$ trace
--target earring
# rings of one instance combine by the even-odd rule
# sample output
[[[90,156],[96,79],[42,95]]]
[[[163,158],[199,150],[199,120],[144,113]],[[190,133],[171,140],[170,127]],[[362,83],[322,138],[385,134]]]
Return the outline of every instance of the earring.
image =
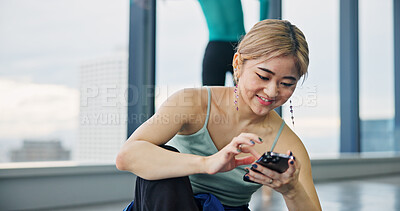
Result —
[[[238,112],[238,99],[239,97],[237,87],[238,89],[238,85],[237,82],[234,90],[235,97],[234,104],[236,105],[236,109]]]
[[[235,75],[236,83],[234,91],[235,98],[234,103],[236,107],[237,112],[238,110],[238,97],[239,99],[238,90],[238,85],[239,79],[236,74]],[[234,70],[234,74],[235,73],[237,73],[237,69],[235,66]]]
[[[292,123],[292,124],[294,128],[294,120],[293,109],[292,102],[290,99],[290,108],[289,106],[290,110]]]

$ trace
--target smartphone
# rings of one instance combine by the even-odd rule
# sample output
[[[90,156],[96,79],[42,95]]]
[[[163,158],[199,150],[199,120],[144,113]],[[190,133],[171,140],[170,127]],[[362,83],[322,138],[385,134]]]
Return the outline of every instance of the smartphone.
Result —
[[[289,167],[288,162],[291,159],[295,159],[294,156],[272,152],[268,152],[264,153],[256,162],[256,163],[275,171],[279,173],[281,173],[285,172],[288,168]],[[247,179],[243,175],[243,180],[249,182],[254,182]],[[251,170],[258,172],[258,171],[254,169],[251,166]]]

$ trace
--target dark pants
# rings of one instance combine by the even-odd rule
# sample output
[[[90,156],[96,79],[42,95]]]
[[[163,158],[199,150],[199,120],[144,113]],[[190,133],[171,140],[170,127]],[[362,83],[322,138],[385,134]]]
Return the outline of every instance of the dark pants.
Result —
[[[142,178],[138,177],[136,181],[135,196],[133,205],[131,210],[138,211],[196,211],[201,210],[198,205],[194,198],[192,189],[189,178],[187,176],[183,177],[173,178],[168,179],[156,180],[146,180]],[[170,146],[165,146],[165,145],[161,147],[169,150],[178,152],[178,150]]]
[[[205,202],[200,199],[195,199],[189,178],[188,176],[182,177],[157,180],[146,180],[137,176],[136,183],[135,194],[134,201],[125,209],[128,211],[199,211],[203,210],[202,204]],[[248,205],[234,207],[223,205],[221,205],[225,211],[249,211]],[[170,146],[164,145],[160,147],[173,151],[178,152],[178,150]],[[214,210],[208,206],[204,206],[204,210]]]
[[[203,85],[214,86],[224,86],[225,80],[226,72],[230,72],[233,73],[232,63],[236,45],[237,45],[237,42],[221,41],[210,41],[207,46],[205,52],[203,59],[202,72],[202,77]]]

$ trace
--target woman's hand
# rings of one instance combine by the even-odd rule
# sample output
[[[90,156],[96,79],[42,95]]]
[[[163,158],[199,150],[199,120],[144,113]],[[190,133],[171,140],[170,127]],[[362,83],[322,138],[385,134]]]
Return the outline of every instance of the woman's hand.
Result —
[[[257,135],[250,133],[242,133],[238,136],[233,138],[231,142],[218,152],[213,155],[209,156],[205,158],[205,166],[207,174],[214,174],[220,172],[224,172],[229,171],[241,165],[246,165],[250,164],[254,161],[261,156],[253,147],[257,143],[261,144],[262,142]],[[244,153],[249,153],[253,156],[249,156],[242,158],[236,158],[236,156],[243,152]]]
[[[250,171],[245,175],[249,177],[249,180],[265,185],[285,195],[290,195],[295,194],[298,183],[298,179],[300,170],[300,163],[294,159],[290,159],[288,162],[289,167],[284,173],[279,173],[275,171],[261,165],[255,163],[251,166],[255,169],[261,173],[259,173],[249,169],[246,170]],[[287,155],[293,155],[289,150]]]

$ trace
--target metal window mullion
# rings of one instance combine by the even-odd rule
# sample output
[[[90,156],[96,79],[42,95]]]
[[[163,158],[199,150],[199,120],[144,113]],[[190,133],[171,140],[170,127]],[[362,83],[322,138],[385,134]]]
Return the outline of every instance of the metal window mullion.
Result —
[[[400,26],[400,1],[398,0],[393,0],[393,16],[394,38],[394,89],[395,96],[394,94],[395,100],[395,109],[394,130],[394,150],[396,151],[400,151],[400,81]]]
[[[282,0],[269,0],[269,11],[268,18],[271,19],[282,19]]]
[[[360,129],[359,106],[359,55],[358,32],[358,0],[340,0],[340,116],[341,120],[340,129],[340,152],[360,152]]]
[[[127,127],[127,136],[129,137],[134,131],[138,127],[154,113],[154,97],[155,75],[155,52],[156,4],[156,0],[130,0],[130,7],[129,40],[128,88]]]

